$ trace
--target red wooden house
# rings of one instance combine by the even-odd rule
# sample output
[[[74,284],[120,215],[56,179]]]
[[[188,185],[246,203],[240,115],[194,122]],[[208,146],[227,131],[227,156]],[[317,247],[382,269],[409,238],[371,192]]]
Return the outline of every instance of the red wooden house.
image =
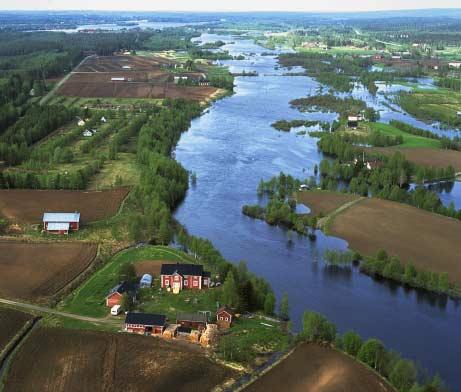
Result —
[[[120,305],[122,297],[124,293],[128,293],[130,295],[134,298],[136,297],[136,286],[128,282],[124,281],[113,288],[109,293],[106,298],[106,306],[111,308],[116,305]]]
[[[46,232],[54,234],[59,234],[63,235],[69,233],[69,231],[78,231],[80,222],[80,213],[76,212],[74,213],[44,213],[43,218],[43,228]]]
[[[216,314],[217,322],[219,329],[228,329],[230,328],[232,324],[233,318],[235,314],[232,310],[225,306],[224,306],[220,308],[219,308]]]
[[[129,312],[127,315],[125,321],[125,331],[132,333],[135,333],[147,335],[162,335],[166,327],[166,316],[157,314],[133,313]]]
[[[176,293],[184,289],[199,289],[199,290],[210,287],[211,276],[209,272],[204,271],[202,265],[192,264],[181,264],[178,263],[174,264],[163,264],[161,268],[161,288],[171,288]]]

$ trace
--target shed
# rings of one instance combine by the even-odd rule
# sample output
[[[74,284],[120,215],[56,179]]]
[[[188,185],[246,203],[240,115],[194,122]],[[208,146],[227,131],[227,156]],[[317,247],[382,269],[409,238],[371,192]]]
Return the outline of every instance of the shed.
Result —
[[[90,130],[88,129],[86,130],[81,134],[85,137],[89,137],[93,136],[93,132]]]
[[[120,305],[122,297],[124,293],[128,293],[130,295],[134,298],[136,297],[136,286],[128,282],[123,281],[110,290],[109,294],[106,297],[106,306],[111,307],[111,308],[115,305]]]
[[[347,125],[349,128],[357,128],[359,119],[358,116],[348,116],[348,120]]]
[[[217,322],[219,329],[228,329],[230,328],[232,324],[233,318],[235,314],[231,309],[226,306],[222,306],[224,307],[219,308],[216,314]]]

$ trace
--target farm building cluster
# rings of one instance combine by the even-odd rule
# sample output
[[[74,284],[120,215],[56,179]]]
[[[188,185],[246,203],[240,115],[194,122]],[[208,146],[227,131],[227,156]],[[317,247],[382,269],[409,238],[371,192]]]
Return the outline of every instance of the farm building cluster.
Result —
[[[158,336],[167,339],[181,339],[200,344],[204,347],[208,347],[214,345],[217,341],[219,335],[219,331],[226,330],[231,327],[235,315],[233,311],[225,306],[217,309],[214,322],[212,322],[210,312],[201,312],[193,313],[181,312],[177,313],[175,322],[168,322],[167,316],[159,314],[137,313],[130,312],[126,315],[124,329],[127,332],[140,334],[148,336]]]
[[[231,327],[235,314],[229,307],[224,306],[219,308],[214,318],[210,311],[188,312],[178,312],[174,321],[169,321],[165,315],[137,312],[125,312],[126,316],[124,329],[126,332],[163,337],[169,339],[182,339],[208,346],[214,344],[220,330],[226,330]],[[200,291],[211,287],[211,274],[203,269],[203,265],[195,264],[163,263],[159,273],[159,291],[176,294],[183,290]],[[110,290],[105,300],[105,304],[110,310],[111,315],[116,316],[120,314],[124,305],[123,300],[124,296],[130,297],[130,303],[137,303],[141,296],[139,290],[152,287],[153,275],[145,273],[136,283],[126,281],[122,281]]]

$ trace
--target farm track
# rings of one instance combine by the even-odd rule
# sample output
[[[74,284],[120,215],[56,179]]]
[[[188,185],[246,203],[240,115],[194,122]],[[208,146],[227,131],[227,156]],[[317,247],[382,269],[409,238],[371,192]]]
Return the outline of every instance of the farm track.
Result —
[[[82,321],[94,323],[105,324],[116,326],[121,325],[121,322],[117,320],[102,318],[97,318],[78,315],[66,312],[59,311],[54,309],[37,305],[0,298],[0,303],[22,309],[32,311],[64,317]]]

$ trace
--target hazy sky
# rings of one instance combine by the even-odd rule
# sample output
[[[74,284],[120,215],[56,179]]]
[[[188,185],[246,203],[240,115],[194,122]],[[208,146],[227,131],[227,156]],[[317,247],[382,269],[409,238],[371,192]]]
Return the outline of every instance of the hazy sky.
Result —
[[[120,10],[179,11],[183,10],[192,11],[250,11],[254,10],[269,11],[273,10],[288,11],[341,11],[411,9],[432,8],[461,8],[461,0],[336,0],[311,1],[307,0],[229,0],[225,1],[215,0],[108,0],[0,0],[0,9],[29,10]]]

